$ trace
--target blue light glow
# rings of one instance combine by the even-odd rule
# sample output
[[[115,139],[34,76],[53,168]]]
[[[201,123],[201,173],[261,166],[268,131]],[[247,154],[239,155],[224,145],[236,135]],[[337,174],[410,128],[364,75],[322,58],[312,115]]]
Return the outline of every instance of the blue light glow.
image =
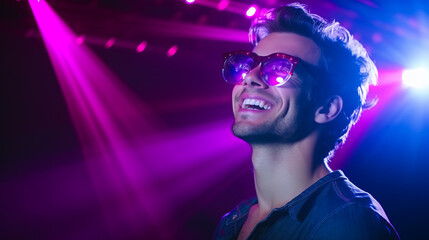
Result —
[[[411,87],[419,89],[429,88],[429,72],[427,69],[423,68],[419,68],[415,69],[407,69],[403,71],[402,76],[402,81],[404,86]]]

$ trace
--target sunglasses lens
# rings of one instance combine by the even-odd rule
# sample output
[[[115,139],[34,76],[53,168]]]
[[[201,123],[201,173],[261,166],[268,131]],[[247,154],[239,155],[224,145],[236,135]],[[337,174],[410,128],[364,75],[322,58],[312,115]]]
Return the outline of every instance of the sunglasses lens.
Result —
[[[278,86],[284,84],[289,79],[291,75],[290,73],[293,66],[292,62],[286,59],[280,58],[273,58],[275,59],[270,59],[262,63],[262,78],[268,85],[273,86]]]
[[[251,57],[244,55],[234,55],[229,57],[225,60],[224,65],[222,71],[225,81],[231,84],[236,84],[241,83],[248,72],[250,71],[254,61]]]

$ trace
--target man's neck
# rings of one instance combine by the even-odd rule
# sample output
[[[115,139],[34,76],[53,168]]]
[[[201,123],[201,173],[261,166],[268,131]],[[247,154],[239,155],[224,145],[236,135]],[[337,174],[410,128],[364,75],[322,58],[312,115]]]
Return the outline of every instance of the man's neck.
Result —
[[[286,204],[314,183],[331,171],[324,163],[314,167],[314,156],[315,150],[314,148],[317,135],[311,135],[300,141],[293,144],[274,144],[252,145],[252,159],[254,170],[255,187],[258,199],[258,211],[268,214],[272,210]]]

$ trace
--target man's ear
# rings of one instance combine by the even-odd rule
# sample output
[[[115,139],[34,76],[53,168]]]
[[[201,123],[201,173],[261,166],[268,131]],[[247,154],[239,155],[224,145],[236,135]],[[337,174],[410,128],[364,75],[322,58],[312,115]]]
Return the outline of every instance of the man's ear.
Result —
[[[317,109],[315,113],[315,122],[319,123],[320,124],[327,123],[333,121],[341,112],[343,106],[343,102],[341,97],[337,95],[332,97],[325,103],[325,104]]]

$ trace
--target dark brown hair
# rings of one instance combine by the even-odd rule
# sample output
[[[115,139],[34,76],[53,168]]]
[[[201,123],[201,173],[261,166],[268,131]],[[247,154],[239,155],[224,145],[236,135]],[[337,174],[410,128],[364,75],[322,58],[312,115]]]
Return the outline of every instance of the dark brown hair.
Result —
[[[333,155],[338,146],[345,142],[351,126],[355,124],[359,118],[363,109],[368,108],[374,105],[375,101],[367,101],[366,97],[369,89],[369,85],[376,85],[378,76],[376,67],[361,43],[354,39],[348,30],[335,21],[328,22],[318,15],[312,14],[302,5],[298,3],[294,3],[269,10],[258,18],[255,19],[250,28],[249,37],[252,44],[256,46],[261,39],[273,32],[289,32],[298,34],[310,38],[320,47],[322,55],[321,58],[320,74],[314,79],[316,83],[310,90],[311,99],[315,104],[320,106],[325,103],[333,96],[337,95],[341,97],[343,101],[343,108],[341,114],[333,121],[327,124],[323,131],[322,150],[323,158],[328,159]]]

